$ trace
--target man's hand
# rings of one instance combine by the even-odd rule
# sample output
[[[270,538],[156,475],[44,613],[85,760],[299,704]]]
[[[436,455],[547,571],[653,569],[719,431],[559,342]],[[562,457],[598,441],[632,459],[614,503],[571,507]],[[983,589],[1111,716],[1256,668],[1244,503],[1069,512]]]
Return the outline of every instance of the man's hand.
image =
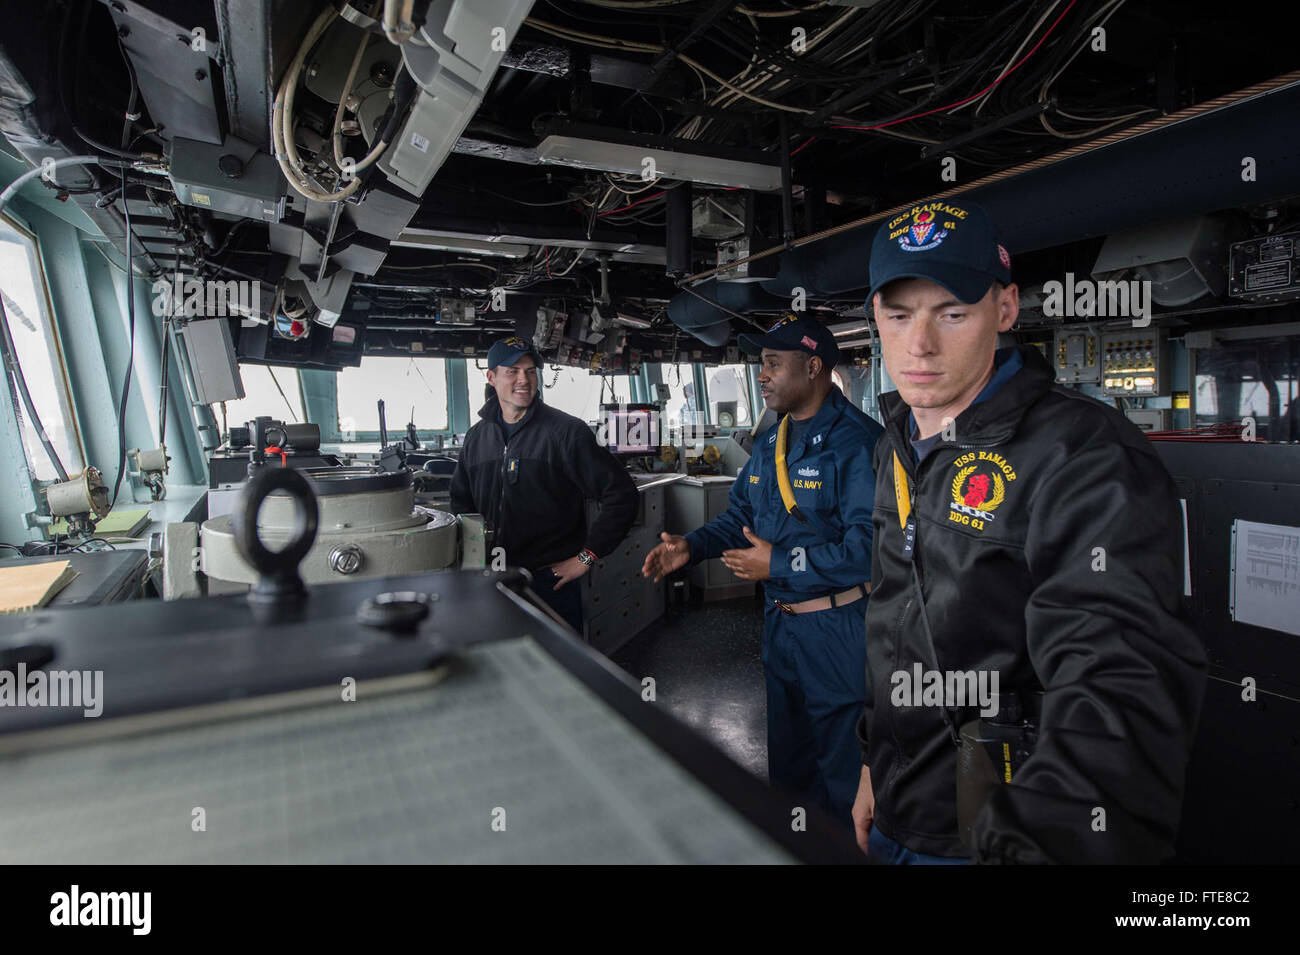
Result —
[[[559,579],[552,590],[558,590],[572,581],[577,580],[589,572],[591,566],[582,562],[575,556],[564,561],[551,565],[543,569],[550,569]]]
[[[758,537],[747,527],[743,527],[743,533],[752,546],[744,549],[732,549],[724,551],[721,556],[723,563],[739,577],[744,580],[763,581],[770,578],[770,565],[772,545]]]
[[[851,812],[857,842],[864,854],[868,854],[868,841],[874,818],[874,796],[869,767],[863,765],[858,790]]]
[[[659,582],[662,578],[686,565],[690,559],[690,545],[684,536],[661,533],[661,542],[646,556],[641,573],[644,578],[654,575],[654,582]]]

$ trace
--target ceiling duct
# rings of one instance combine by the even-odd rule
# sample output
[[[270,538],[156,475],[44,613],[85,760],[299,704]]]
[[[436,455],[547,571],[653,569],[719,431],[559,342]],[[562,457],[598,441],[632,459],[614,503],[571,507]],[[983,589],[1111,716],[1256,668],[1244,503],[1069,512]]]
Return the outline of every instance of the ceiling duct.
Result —
[[[683,292],[669,302],[668,313],[671,320],[679,327],[704,343],[714,347],[726,344],[731,334],[731,312],[743,313],[750,310],[776,311],[789,306],[789,299],[766,294],[757,283],[728,283],[709,280],[693,288],[691,292]]]

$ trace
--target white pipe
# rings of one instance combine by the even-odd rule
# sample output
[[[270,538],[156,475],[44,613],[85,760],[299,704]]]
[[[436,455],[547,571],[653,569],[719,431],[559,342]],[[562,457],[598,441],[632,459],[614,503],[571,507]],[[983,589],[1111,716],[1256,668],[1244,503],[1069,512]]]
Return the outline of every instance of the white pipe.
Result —
[[[414,0],[385,0],[384,5],[382,25],[385,34],[389,41],[399,46],[411,38],[414,33],[414,26],[411,22],[413,14]]]
[[[41,175],[47,168],[52,170],[75,165],[83,165],[100,162],[101,157],[94,155],[79,155],[55,160],[51,164],[42,164],[21,175],[8,186],[0,195],[0,213],[4,209],[15,194],[29,181]]]
[[[333,153],[336,165],[342,170],[344,159],[342,151],[343,135],[341,128],[348,97],[351,92],[355,78],[369,41],[369,34],[362,30],[362,37],[355,54],[341,92],[334,119],[332,134]],[[358,121],[360,116],[358,111]]]
[[[284,152],[295,171],[300,171],[303,166],[294,141],[292,128],[293,106],[297,85],[298,76],[311,49],[338,14],[333,7],[327,7],[316,19],[286,72],[281,84],[280,95],[283,106],[281,113],[281,121],[283,125],[282,137]]]

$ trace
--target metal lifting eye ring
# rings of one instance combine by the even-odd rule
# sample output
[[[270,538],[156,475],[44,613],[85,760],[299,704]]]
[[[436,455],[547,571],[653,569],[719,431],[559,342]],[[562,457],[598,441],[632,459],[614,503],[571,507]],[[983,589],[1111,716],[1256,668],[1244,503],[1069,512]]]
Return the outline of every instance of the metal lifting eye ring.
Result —
[[[316,538],[319,516],[316,498],[306,478],[295,469],[279,467],[263,467],[248,483],[232,516],[235,542],[241,555],[264,577],[284,579],[297,576],[297,568],[310,550]],[[258,534],[257,517],[263,503],[270,493],[283,490],[296,502],[293,535],[288,544],[280,551],[272,551],[264,545]]]

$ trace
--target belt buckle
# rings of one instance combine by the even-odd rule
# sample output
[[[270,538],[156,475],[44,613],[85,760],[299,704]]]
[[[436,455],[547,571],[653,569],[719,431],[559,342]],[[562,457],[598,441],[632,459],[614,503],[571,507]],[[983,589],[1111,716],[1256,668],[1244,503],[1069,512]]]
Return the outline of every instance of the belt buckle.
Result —
[[[792,616],[796,615],[796,614],[791,605],[787,602],[776,600],[774,601],[775,606],[782,612],[787,615]]]

